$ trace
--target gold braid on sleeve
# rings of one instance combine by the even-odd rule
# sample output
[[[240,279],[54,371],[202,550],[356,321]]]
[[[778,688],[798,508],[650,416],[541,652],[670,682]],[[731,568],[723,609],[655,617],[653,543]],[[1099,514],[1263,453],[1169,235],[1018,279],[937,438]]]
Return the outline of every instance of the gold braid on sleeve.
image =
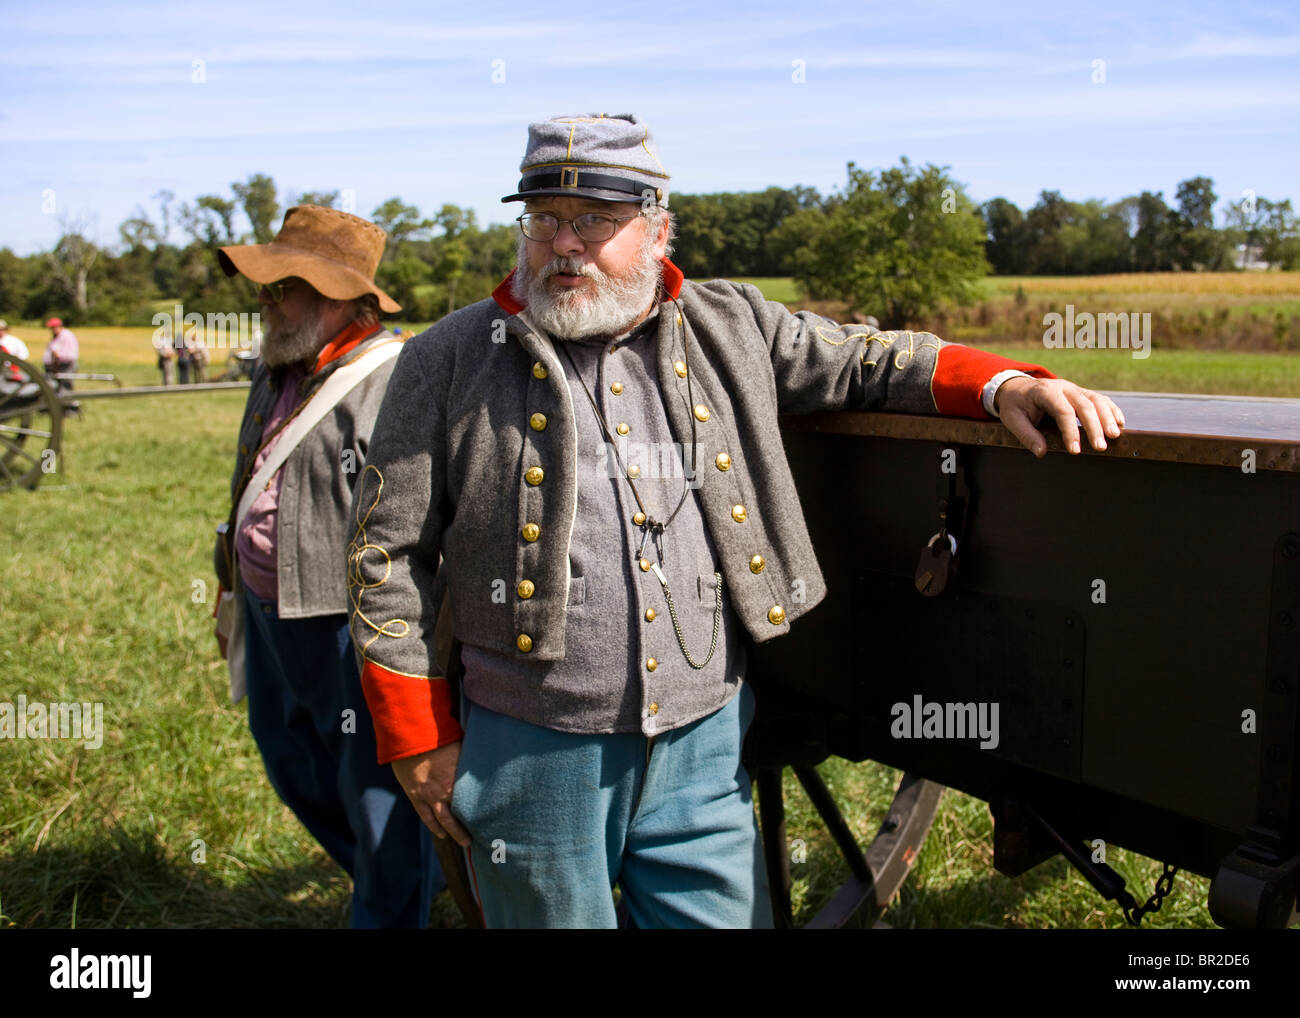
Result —
[[[369,648],[381,635],[400,640],[410,634],[410,626],[406,619],[393,618],[378,626],[362,611],[362,599],[366,590],[377,588],[387,583],[391,575],[392,563],[388,553],[382,546],[368,542],[365,525],[381,498],[384,481],[379,468],[368,464],[363,471],[362,492],[366,486],[366,475],[373,471],[377,481],[374,497],[361,516],[362,500],[358,499],[358,515],[356,532],[348,548],[348,579],[353,618],[358,619],[374,633],[361,648],[363,658]],[[364,558],[369,551],[382,557],[384,575],[372,582],[367,582],[364,573]]]

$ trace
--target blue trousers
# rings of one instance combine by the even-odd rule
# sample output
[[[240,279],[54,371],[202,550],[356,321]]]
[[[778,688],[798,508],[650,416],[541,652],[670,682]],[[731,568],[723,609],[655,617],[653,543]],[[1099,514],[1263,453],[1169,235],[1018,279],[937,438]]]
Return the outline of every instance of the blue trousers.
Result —
[[[427,923],[432,897],[446,885],[431,838],[388,766],[378,764],[373,723],[363,695],[345,616],[279,620],[276,603],[246,591],[245,635],[250,726],[274,789],[308,830],[353,880],[352,928],[423,928]]]
[[[487,927],[616,927],[612,887],[616,882],[638,928],[772,927],[767,880],[753,808],[750,777],[741,763],[741,743],[754,713],[752,692],[746,684],[726,707],[689,725],[648,738],[640,733],[584,735],[559,732],[529,724],[465,701],[465,734],[453,789],[452,810],[471,834],[470,861],[475,892]]]

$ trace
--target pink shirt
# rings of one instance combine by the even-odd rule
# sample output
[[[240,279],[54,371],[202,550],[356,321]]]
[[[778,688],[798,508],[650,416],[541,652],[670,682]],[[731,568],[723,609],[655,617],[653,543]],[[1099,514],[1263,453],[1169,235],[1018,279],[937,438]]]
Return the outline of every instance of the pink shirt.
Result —
[[[74,363],[79,355],[79,344],[74,334],[66,328],[62,328],[57,337],[53,338],[46,348],[43,360],[46,365],[50,365],[54,363]]]
[[[245,586],[264,599],[278,601],[277,544],[277,510],[283,475],[283,465],[274,475],[268,486],[255,498],[246,515],[235,542],[235,550],[241,577]],[[272,433],[293,411],[301,400],[299,388],[307,373],[300,364],[295,364],[284,371],[280,395],[263,429],[263,435]],[[252,473],[256,474],[279,438],[279,436],[257,454]]]

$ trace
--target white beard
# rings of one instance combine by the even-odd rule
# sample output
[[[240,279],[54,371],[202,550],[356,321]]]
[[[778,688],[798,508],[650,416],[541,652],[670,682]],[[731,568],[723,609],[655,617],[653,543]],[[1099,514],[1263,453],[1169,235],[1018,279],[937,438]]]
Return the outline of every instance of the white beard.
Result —
[[[323,347],[327,338],[322,335],[320,316],[318,312],[313,314],[296,328],[280,331],[270,320],[261,343],[260,352],[263,362],[269,367],[280,367],[314,358]]]
[[[534,276],[527,259],[527,238],[521,234],[518,241],[516,270],[511,289],[514,297],[526,306],[531,319],[549,334],[566,339],[622,334],[649,309],[656,295],[662,273],[662,265],[654,253],[655,235],[648,229],[636,261],[625,276],[617,279],[576,258],[556,256]],[[546,282],[559,272],[582,275],[593,280],[594,295],[567,290],[554,294]]]

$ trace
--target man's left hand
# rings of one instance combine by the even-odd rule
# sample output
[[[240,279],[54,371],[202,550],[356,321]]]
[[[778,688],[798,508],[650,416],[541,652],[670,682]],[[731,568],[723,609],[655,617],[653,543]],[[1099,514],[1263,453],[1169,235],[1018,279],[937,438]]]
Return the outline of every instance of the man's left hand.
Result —
[[[1067,450],[1071,453],[1081,452],[1079,429],[1080,421],[1093,448],[1099,451],[1107,449],[1106,438],[1118,438],[1125,423],[1123,412],[1110,398],[1063,379],[1038,379],[1013,376],[998,387],[994,402],[1000,418],[1008,430],[1038,458],[1045,456],[1047,445],[1043,434],[1036,426],[1043,417],[1050,414],[1055,420]]]

